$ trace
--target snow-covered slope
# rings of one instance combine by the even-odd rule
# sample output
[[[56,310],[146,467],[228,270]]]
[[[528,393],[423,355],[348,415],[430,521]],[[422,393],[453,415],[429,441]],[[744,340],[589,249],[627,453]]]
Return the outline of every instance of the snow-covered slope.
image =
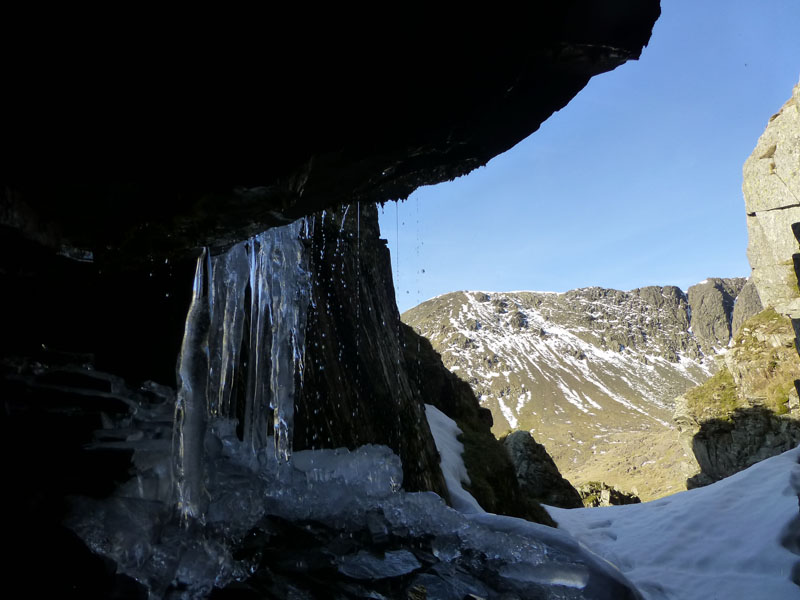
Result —
[[[800,485],[800,447],[769,459],[707,487],[679,493],[659,500],[643,504],[586,509],[547,508],[559,525],[596,553],[617,565],[648,599],[705,600],[716,598],[731,600],[779,600],[800,598],[800,588],[789,579],[798,558],[782,545],[782,541],[798,547],[798,521],[790,531],[789,523],[798,516],[797,486],[790,485],[790,478]]]
[[[546,508],[559,524],[560,534],[568,533],[590,550],[614,565],[632,582],[647,600],[705,600],[716,598],[731,600],[787,600],[800,597],[800,589],[790,578],[799,558],[786,547],[800,551],[800,520],[797,495],[800,490],[800,451],[800,447],[768,459],[730,477],[703,488],[675,494],[649,503],[586,509]],[[448,418],[429,406],[428,418],[442,457],[442,469],[457,474],[464,469],[457,446],[457,426]],[[466,510],[472,522],[540,539],[547,534],[548,529],[516,519]],[[468,497],[455,476],[447,480],[451,495]]]
[[[676,287],[651,287],[625,292],[600,288],[585,288],[560,294],[541,292],[512,292],[508,293],[456,292],[434,298],[404,313],[402,319],[432,343],[447,367],[471,385],[482,405],[492,410],[497,436],[513,429],[527,429],[548,449],[562,472],[568,473],[623,444],[632,445],[631,432],[672,433],[673,398],[708,378],[716,368],[712,357],[726,348],[727,337],[698,339],[691,330],[691,311],[686,294]],[[687,459],[674,436],[670,437],[675,463]],[[665,482],[658,494],[679,491],[677,484]],[[677,481],[689,475],[676,466]],[[634,442],[647,450],[646,436]],[[743,281],[733,280],[740,290]],[[641,464],[652,459],[644,455]]]

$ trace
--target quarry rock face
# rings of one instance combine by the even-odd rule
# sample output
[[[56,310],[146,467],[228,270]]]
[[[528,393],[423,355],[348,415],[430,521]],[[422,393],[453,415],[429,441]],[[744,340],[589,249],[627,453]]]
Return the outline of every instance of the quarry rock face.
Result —
[[[800,302],[794,256],[800,250],[795,233],[795,224],[800,222],[800,83],[794,89],[791,97],[769,123],[743,168],[743,189],[749,238],[748,257],[753,271],[752,276],[763,305],[774,307],[779,313],[800,318]]]

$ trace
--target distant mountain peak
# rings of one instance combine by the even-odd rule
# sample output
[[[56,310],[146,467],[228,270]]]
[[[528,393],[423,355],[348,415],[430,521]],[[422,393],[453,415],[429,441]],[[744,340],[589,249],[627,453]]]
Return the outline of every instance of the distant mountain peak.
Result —
[[[674,397],[707,379],[716,369],[714,357],[725,350],[730,339],[735,303],[747,280],[710,278],[684,292],[675,286],[649,286],[626,291],[591,286],[561,293],[464,291],[449,293],[432,299],[404,313],[402,319],[430,341],[447,367],[472,386],[482,405],[492,411],[497,436],[511,430],[527,430],[546,446],[564,474],[590,460],[623,432],[649,430],[670,431]]]

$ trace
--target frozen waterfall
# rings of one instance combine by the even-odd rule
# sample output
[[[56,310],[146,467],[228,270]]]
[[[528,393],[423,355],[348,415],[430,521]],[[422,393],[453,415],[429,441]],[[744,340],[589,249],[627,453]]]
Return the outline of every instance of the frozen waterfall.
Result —
[[[241,435],[255,463],[270,459],[285,463],[290,460],[296,381],[302,381],[305,325],[310,283],[305,240],[309,234],[306,218],[285,226],[273,228],[235,245],[222,254],[211,256],[205,248],[197,262],[191,306],[188,312],[178,366],[178,392],[176,405],[174,443],[177,504],[182,517],[203,519],[207,504],[205,486],[205,438],[208,427],[241,417]]]

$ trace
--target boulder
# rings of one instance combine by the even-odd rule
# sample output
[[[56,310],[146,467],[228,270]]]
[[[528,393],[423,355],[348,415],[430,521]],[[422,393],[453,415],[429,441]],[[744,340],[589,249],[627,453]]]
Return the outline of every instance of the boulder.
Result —
[[[560,473],[552,458],[548,454],[544,446],[536,442],[528,431],[515,431],[504,438],[503,442],[514,466],[515,472],[522,492],[531,498],[548,505],[564,508],[579,508],[583,506],[579,492]]]
[[[613,486],[600,482],[589,482],[578,487],[578,490],[584,506],[588,508],[594,507],[636,504],[642,502],[635,494],[623,491]]]

